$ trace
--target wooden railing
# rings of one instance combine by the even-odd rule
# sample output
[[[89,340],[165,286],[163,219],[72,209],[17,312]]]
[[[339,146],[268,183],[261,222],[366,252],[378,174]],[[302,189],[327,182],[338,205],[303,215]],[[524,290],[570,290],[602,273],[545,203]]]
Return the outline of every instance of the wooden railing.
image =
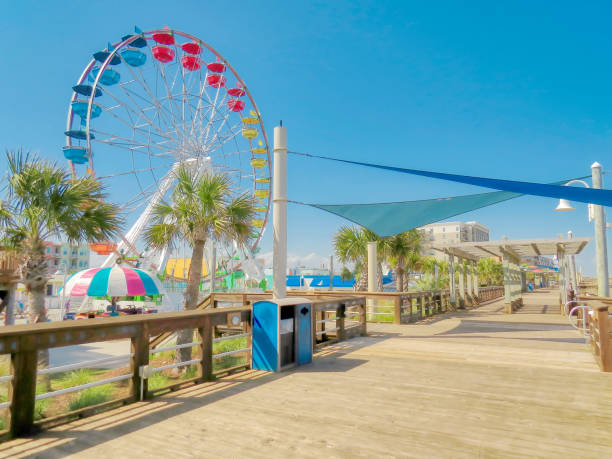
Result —
[[[609,314],[608,305],[593,305],[593,314],[589,325],[591,340],[592,351],[596,360],[602,371],[607,372],[612,372],[612,318]]]
[[[478,299],[480,303],[503,297],[505,295],[505,291],[504,286],[491,286],[489,287],[480,287],[479,292]]]
[[[219,375],[250,368],[251,362],[251,305],[238,307],[226,307],[171,313],[166,313],[11,326],[0,329],[0,354],[10,354],[10,375],[0,376],[0,382],[9,383],[8,400],[0,405],[0,409],[8,409],[8,436],[13,437],[28,434],[37,428],[57,424],[78,416],[84,416],[113,406],[147,398],[159,392],[173,389],[179,386],[210,380]],[[366,335],[365,297],[323,297],[319,296],[312,301],[313,321],[313,347],[359,335]],[[124,355],[41,369],[38,360],[40,350],[67,346],[120,340],[130,340],[130,351]],[[108,384],[122,384],[121,391],[116,391],[114,399],[35,421],[35,408],[40,401]],[[61,388],[52,387],[50,382],[45,383],[43,378],[59,373],[62,379],[76,370],[91,368],[113,368],[119,361],[123,362],[123,370],[106,371],[101,379]],[[150,388],[148,379],[157,373],[186,368],[196,369],[192,377],[178,378],[176,383]],[[185,348],[196,349],[190,360],[175,361],[171,355],[157,361],[159,355],[180,352]],[[192,342],[178,345],[168,337],[180,330],[191,330]],[[226,359],[235,360],[235,356],[241,356],[240,363],[234,366],[223,366],[215,371],[216,364]],[[237,340],[237,348],[215,350],[217,345],[226,340]],[[58,400],[64,402],[64,412],[69,400]]]
[[[347,295],[355,295],[366,299],[365,309],[367,322],[391,323],[399,324],[417,321],[437,314],[455,310],[455,306],[451,304],[449,291],[384,292],[315,291],[290,290],[286,293],[290,296],[297,296],[309,298],[321,298],[325,297],[334,298],[343,297],[347,298]],[[221,304],[230,304],[236,306],[249,305],[256,301],[272,297],[270,292],[263,293],[213,293],[212,298],[208,297],[201,303],[207,307],[216,308]],[[476,305],[504,296],[504,287],[500,286],[480,287],[478,298],[471,299]]]
[[[586,321],[587,323],[584,328],[588,329],[589,338],[592,351],[595,359],[602,371],[607,372],[612,372],[612,298],[589,295],[580,295],[574,303],[569,307],[584,305],[590,306],[589,312],[577,308],[577,322]],[[569,308],[565,308],[565,313],[567,314]]]

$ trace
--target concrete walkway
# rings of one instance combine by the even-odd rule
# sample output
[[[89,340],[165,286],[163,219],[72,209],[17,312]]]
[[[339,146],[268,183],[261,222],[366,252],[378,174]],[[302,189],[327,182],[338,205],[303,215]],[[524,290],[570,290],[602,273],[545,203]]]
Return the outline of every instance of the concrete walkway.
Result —
[[[120,457],[420,457],[612,457],[612,375],[599,372],[581,337],[558,313],[556,292],[539,291],[525,296],[526,307],[517,314],[504,316],[502,304],[497,302],[469,311],[437,316],[413,325],[370,325],[371,335],[325,348],[312,364],[282,375],[248,371],[211,383],[195,386],[164,396],[61,426],[34,438],[0,444],[0,455],[10,456],[115,458]]]

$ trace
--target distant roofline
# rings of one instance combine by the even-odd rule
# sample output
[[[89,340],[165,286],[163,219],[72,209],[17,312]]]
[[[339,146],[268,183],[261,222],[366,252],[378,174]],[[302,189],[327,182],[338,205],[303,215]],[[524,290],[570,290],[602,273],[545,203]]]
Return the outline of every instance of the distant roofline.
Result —
[[[487,231],[491,231],[489,227],[476,221],[463,222],[459,221],[451,221],[449,222],[440,222],[432,223],[418,227],[417,229],[419,229],[436,226],[451,225],[470,225],[475,226],[486,229]]]

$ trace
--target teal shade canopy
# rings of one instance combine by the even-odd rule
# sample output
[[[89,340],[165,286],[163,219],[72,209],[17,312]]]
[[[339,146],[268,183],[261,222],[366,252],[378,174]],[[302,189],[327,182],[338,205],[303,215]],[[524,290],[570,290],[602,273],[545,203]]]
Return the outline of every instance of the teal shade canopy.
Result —
[[[382,237],[392,236],[408,230],[444,220],[461,214],[523,196],[524,194],[505,191],[498,191],[485,193],[412,201],[363,204],[307,204],[307,205],[324,210],[342,217],[368,229]],[[571,179],[553,183],[550,185],[560,185],[566,183]]]

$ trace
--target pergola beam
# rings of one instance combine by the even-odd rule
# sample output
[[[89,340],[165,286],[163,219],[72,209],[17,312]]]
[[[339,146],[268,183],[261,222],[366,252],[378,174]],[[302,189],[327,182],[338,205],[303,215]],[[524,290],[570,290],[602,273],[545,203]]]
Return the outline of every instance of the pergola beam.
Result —
[[[473,247],[475,247],[482,251],[487,253],[495,257],[499,257],[499,254],[497,254],[489,250],[484,248],[484,247],[477,245]]]
[[[452,247],[448,249],[449,253],[451,253],[457,257],[475,261],[478,261],[479,257],[456,247]]]

